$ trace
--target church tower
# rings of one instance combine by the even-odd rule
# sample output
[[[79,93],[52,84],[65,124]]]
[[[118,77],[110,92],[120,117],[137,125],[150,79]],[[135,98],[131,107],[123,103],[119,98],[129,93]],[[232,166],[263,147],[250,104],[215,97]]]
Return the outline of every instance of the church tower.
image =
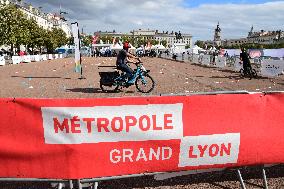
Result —
[[[219,21],[216,30],[215,28],[214,41],[214,46],[217,46],[218,47],[222,45],[221,36],[221,28],[219,26]]]

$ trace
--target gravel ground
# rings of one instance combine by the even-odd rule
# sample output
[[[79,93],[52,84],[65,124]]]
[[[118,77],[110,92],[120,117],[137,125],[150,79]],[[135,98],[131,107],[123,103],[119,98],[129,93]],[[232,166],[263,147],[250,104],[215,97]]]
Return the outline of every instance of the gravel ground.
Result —
[[[80,75],[74,72],[74,60],[70,58],[64,59],[34,63],[15,65],[8,65],[0,68],[0,97],[29,98],[83,98],[135,96],[141,96],[134,86],[123,90],[119,93],[104,94],[99,87],[99,71],[113,71],[114,68],[103,66],[115,66],[115,58],[83,58],[84,77],[87,79],[79,80]],[[151,96],[162,95],[187,94],[201,92],[231,91],[242,90],[246,90],[251,92],[270,91],[284,91],[284,76],[273,78],[260,77],[256,79],[241,78],[239,73],[233,71],[229,68],[224,69],[212,68],[194,64],[154,58],[143,58],[144,65],[147,69],[151,70],[150,74],[156,82],[156,87],[151,94],[146,94]],[[177,189],[188,188],[192,189],[199,188],[216,188],[227,189],[240,188],[236,171],[232,170],[222,172],[185,176],[163,181],[156,181],[151,177],[145,177],[101,182],[99,188],[110,189]],[[269,188],[284,188],[284,167],[280,165],[266,169],[267,173]],[[248,188],[262,188],[261,170],[258,168],[243,169],[242,172]],[[20,183],[18,184],[1,182],[0,189],[32,189],[30,188],[41,189],[50,188],[49,184],[37,183],[32,184],[28,183]]]
[[[115,65],[115,58],[83,58],[84,75],[87,79],[79,80],[80,75],[74,72],[74,60],[70,58],[43,62],[17,65],[12,65],[0,67],[0,84],[1,86],[0,97],[31,98],[83,98],[106,97],[137,96],[141,96],[134,86],[127,89],[123,89],[121,93],[106,94],[101,91],[99,87],[99,71],[113,71],[113,68],[101,67]],[[143,58],[144,65],[147,69],[151,70],[150,74],[156,82],[156,87],[150,95],[171,94],[181,94],[202,92],[246,90],[251,92],[270,91],[284,91],[284,76],[273,78],[265,78],[261,77],[257,79],[241,78],[240,74],[229,69],[224,69],[210,68],[198,65],[187,63],[176,62],[169,60],[150,58]]]
[[[238,189],[242,187],[238,179],[237,172],[233,169],[222,171],[222,172],[207,173],[177,177],[161,181],[157,181],[151,176],[140,177],[128,179],[121,179],[117,180],[105,181],[99,183],[98,189]],[[241,171],[244,182],[247,189],[251,189],[264,188],[263,180],[262,174],[261,167],[252,167],[248,168],[242,168]],[[271,167],[265,169],[267,178],[268,186],[269,189],[284,189],[284,165],[278,165]],[[0,182],[0,188],[11,189],[52,189],[51,185],[47,183],[24,183]],[[64,187],[68,189],[68,186]]]
[[[227,170],[221,172],[209,173],[194,175],[185,176],[173,178],[162,181],[157,181],[150,177],[145,177],[133,179],[125,179],[113,181],[109,181],[101,183],[100,188],[105,189],[105,188],[110,189],[236,189],[241,188],[240,182],[239,182],[236,170]],[[247,189],[264,188],[262,176],[262,172],[260,167],[255,167],[251,168],[247,168],[241,169],[242,176],[244,180]],[[275,167],[266,168],[266,172],[268,184],[269,189],[284,189],[284,166],[273,166]]]

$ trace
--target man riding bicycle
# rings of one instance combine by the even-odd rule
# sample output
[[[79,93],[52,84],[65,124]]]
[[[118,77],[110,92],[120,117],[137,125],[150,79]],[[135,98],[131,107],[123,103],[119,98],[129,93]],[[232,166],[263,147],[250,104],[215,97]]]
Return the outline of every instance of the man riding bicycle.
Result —
[[[128,42],[124,42],[123,46],[123,50],[121,50],[118,54],[116,63],[117,69],[121,70],[121,71],[125,72],[128,79],[128,84],[133,84],[135,82],[135,78],[133,72],[133,70],[126,64],[129,63],[137,63],[131,59],[135,59],[139,60],[139,58],[135,56],[128,52],[130,48],[130,44]]]

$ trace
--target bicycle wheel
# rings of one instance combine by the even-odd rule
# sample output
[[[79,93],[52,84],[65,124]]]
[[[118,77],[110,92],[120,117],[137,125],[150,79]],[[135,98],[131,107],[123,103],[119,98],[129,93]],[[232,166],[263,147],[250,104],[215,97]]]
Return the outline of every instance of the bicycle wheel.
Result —
[[[239,72],[240,72],[241,76],[244,77],[245,75],[244,69],[242,67]]]
[[[114,93],[118,91],[119,87],[119,85],[111,84],[113,85],[108,85],[101,83],[100,82],[100,87],[103,92],[108,93]]]
[[[252,76],[255,78],[259,77],[258,76],[257,71],[254,69],[252,69]]]
[[[253,75],[253,71],[251,67],[248,67],[247,70],[247,76],[248,74],[250,81],[254,76]]]
[[[136,80],[135,84],[138,91],[142,93],[151,93],[149,92],[153,91],[154,87],[155,87],[155,83],[152,77],[147,74],[146,74],[142,76],[139,76]]]

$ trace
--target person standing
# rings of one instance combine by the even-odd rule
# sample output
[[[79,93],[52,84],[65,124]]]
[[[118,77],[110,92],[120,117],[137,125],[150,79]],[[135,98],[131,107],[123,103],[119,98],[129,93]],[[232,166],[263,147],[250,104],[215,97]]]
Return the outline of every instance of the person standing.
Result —
[[[247,53],[245,48],[241,48],[240,59],[243,63],[243,67],[245,75],[247,72],[248,74],[248,67],[249,67],[251,66],[249,56],[249,54]]]
[[[224,57],[228,58],[228,55],[229,57],[227,50],[224,55]]]

